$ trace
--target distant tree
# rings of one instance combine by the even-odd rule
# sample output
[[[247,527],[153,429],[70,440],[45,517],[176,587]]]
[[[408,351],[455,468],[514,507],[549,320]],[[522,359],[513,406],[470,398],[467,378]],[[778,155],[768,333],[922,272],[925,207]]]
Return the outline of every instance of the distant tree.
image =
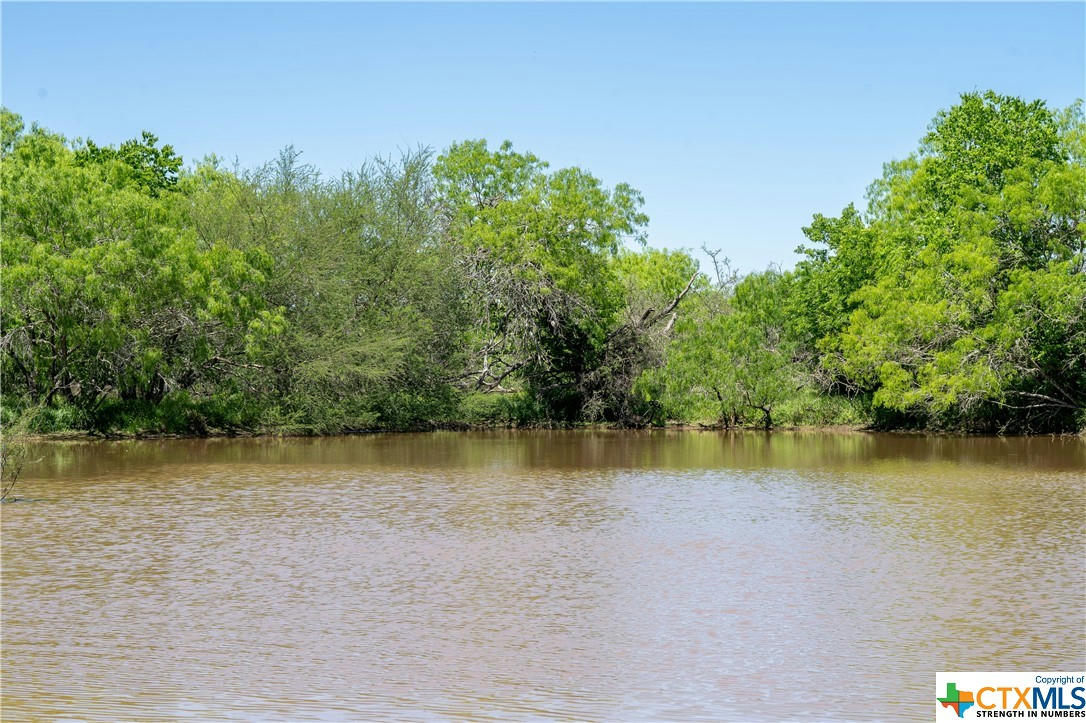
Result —
[[[638,381],[646,370],[657,368],[664,363],[668,343],[673,334],[677,320],[686,316],[691,309],[686,299],[704,288],[707,279],[699,272],[697,262],[684,251],[669,251],[649,248],[642,251],[624,250],[614,259],[614,267],[624,291],[625,305],[616,325],[606,336],[600,363],[582,382],[586,393],[586,417],[595,418],[607,416],[626,424],[640,425],[660,420],[661,409],[658,404],[647,398]]]
[[[22,117],[12,112],[5,107],[0,107],[0,153],[4,156],[10,153],[25,127]]]
[[[683,416],[715,416],[723,427],[732,427],[755,421],[767,430],[774,425],[774,411],[779,404],[795,395],[801,376],[800,368],[795,362],[795,345],[786,335],[787,322],[785,311],[789,280],[787,276],[773,270],[749,275],[740,280],[730,275],[721,275],[717,284],[695,296],[691,312],[677,324],[675,337],[668,350],[667,364],[655,375],[660,393],[668,399],[673,409]]]

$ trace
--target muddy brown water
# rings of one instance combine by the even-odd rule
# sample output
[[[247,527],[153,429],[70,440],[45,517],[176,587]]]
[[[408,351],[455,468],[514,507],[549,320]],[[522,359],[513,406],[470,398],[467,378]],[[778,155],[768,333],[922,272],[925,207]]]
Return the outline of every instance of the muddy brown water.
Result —
[[[932,719],[935,671],[1082,670],[1086,661],[1086,444],[1077,439],[941,438],[862,434],[584,431],[416,434],[312,439],[188,440],[37,444],[14,502],[2,506],[2,709],[3,719],[576,719],[631,720]]]

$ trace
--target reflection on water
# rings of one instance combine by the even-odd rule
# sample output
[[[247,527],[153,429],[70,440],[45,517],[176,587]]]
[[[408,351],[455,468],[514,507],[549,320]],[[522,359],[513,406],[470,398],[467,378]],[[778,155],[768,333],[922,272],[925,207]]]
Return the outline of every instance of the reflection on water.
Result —
[[[39,445],[18,494],[31,500],[3,506],[3,716],[6,721],[27,718],[547,718],[633,719],[930,718],[936,670],[1080,670],[1086,657],[1086,445],[1075,439],[955,439],[857,434],[764,434],[580,432],[520,433],[494,432],[274,440],[187,440]]]

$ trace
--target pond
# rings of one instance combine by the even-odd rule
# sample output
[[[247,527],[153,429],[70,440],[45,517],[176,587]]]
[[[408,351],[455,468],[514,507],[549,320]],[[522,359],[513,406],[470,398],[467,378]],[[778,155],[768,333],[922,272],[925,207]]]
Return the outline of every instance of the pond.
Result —
[[[935,671],[1082,669],[1086,648],[1086,443],[1074,438],[960,438],[821,432],[773,433],[567,431],[404,434],[305,439],[215,439],[37,444],[16,493],[21,500],[2,506],[4,718],[426,719],[451,718],[652,720],[826,718],[932,719]]]

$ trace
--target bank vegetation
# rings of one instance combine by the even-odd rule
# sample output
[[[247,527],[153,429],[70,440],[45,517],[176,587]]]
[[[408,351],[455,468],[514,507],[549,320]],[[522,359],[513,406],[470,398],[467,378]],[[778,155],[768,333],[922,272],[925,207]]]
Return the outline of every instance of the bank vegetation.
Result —
[[[211,157],[186,166],[172,148],[148,132],[115,148],[64,137],[3,111],[0,151],[2,283],[0,362],[4,423],[33,408],[32,431],[150,432],[200,434],[242,432],[317,433],[472,425],[646,425],[698,421],[732,427],[845,423],[879,427],[1026,433],[1079,431],[1086,422],[1086,132],[1081,103],[1064,110],[991,92],[963,94],[958,105],[937,114],[914,154],[887,163],[862,206],[813,217],[796,267],[737,275],[719,250],[707,249],[713,268],[701,269],[690,253],[648,247],[642,196],[631,186],[607,187],[582,168],[555,169],[533,154],[476,140],[374,160],[335,178],[322,177],[290,147],[262,168],[239,170]]]

